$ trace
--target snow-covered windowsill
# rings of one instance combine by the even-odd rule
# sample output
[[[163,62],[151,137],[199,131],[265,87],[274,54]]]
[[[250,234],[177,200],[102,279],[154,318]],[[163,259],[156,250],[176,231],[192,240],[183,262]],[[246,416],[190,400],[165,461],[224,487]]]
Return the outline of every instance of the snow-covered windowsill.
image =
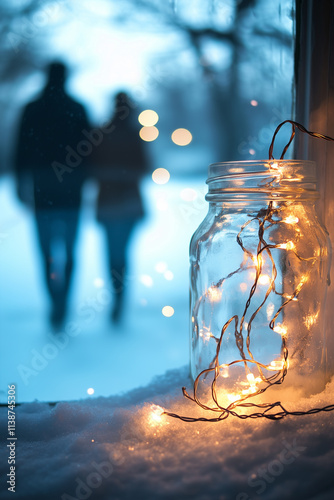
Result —
[[[26,403],[16,408],[16,497],[23,500],[93,499],[114,500],[120,499],[153,500],[157,499],[236,500],[264,499],[269,500],[332,500],[334,496],[334,414],[330,412],[308,416],[288,417],[279,421],[241,420],[231,417],[218,423],[187,423],[168,417],[152,419],[152,405],[158,405],[165,409],[184,415],[193,415],[199,411],[181,395],[181,386],[192,387],[188,375],[188,366],[156,378],[146,387],[136,389],[123,395],[72,402],[59,402],[54,405],[43,403]],[[327,405],[334,401],[334,378],[323,392],[307,399],[291,400],[288,409],[306,410]],[[4,479],[9,472],[8,457],[10,448],[3,445],[1,451],[1,472]],[[2,479],[0,498],[15,498],[7,489],[9,485]],[[2,429],[6,429],[7,407],[1,407]]]

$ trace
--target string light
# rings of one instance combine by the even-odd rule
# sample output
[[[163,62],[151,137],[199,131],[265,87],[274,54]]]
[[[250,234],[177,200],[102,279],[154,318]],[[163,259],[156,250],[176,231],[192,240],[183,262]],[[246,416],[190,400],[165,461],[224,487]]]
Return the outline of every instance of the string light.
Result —
[[[287,217],[281,221],[287,224],[297,224],[299,221],[298,217],[296,217],[292,215],[291,215]]]
[[[161,406],[153,404],[150,407],[149,419],[152,426],[153,425],[160,424],[162,421],[162,415],[164,414],[164,410]]]
[[[207,292],[210,301],[214,302],[218,302],[221,300],[222,294],[221,290],[214,286],[210,286]]]
[[[265,285],[269,283],[270,281],[270,276],[266,275],[261,275],[258,280],[258,281],[261,285]]]
[[[305,325],[308,329],[316,323],[319,314],[319,310],[317,313],[308,315],[304,320],[304,323]]]
[[[289,241],[289,242],[281,244],[278,247],[280,248],[290,250],[294,249],[295,246],[293,242],[291,241]]]
[[[284,326],[280,324],[277,324],[273,329],[275,332],[283,336],[286,336],[287,334],[287,328]]]
[[[318,257],[303,257],[298,254],[294,242],[290,241],[278,244],[270,244],[265,240],[266,229],[277,223],[277,216],[279,209],[277,202],[270,201],[267,207],[263,209],[253,218],[242,226],[236,238],[237,243],[246,255],[251,258],[255,266],[255,272],[252,278],[253,282],[241,318],[237,315],[233,315],[222,327],[219,337],[214,336],[211,331],[202,329],[202,337],[204,333],[216,342],[216,353],[210,365],[199,373],[194,382],[192,395],[188,394],[186,387],[182,388],[183,395],[188,399],[194,402],[204,410],[219,413],[214,417],[188,417],[165,411],[164,414],[188,422],[202,421],[213,422],[224,420],[231,415],[240,419],[253,418],[263,418],[273,420],[278,420],[290,415],[309,415],[334,410],[334,404],[319,408],[314,408],[307,411],[288,411],[280,402],[268,403],[256,403],[247,401],[247,399],[262,394],[272,386],[283,383],[288,371],[289,365],[287,341],[288,331],[286,326],[280,323],[274,324],[281,313],[292,301],[296,300],[306,282],[309,280],[309,275]],[[269,328],[281,336],[281,359],[272,361],[268,364],[264,364],[256,360],[251,352],[250,341],[253,321],[272,292],[282,296],[283,301],[269,322]],[[272,251],[274,249],[292,250],[298,259],[308,266],[308,272],[302,275],[293,292],[289,294],[279,293],[276,289],[277,270]],[[217,381],[220,376],[224,378],[229,377],[229,367],[240,364],[245,367],[247,382],[242,382],[242,386],[249,385],[239,393],[228,393],[227,398],[230,403],[226,406],[220,402],[220,396],[217,391]],[[218,360],[225,333],[230,327],[234,329],[236,345],[240,353],[240,358],[221,365]],[[279,125],[274,134],[269,150],[269,160],[274,160],[273,153],[274,140],[281,127],[286,123],[292,123],[292,133],[289,141],[283,150],[280,160],[283,158],[295,135],[295,128],[314,137],[320,138],[330,141],[334,139],[324,135],[307,131],[302,125],[287,119]],[[242,234],[247,225],[254,221],[258,222],[258,243],[256,256],[244,247]],[[268,286],[264,299],[248,322],[244,321],[257,285],[262,282]],[[245,259],[237,271],[234,271],[211,286],[205,295],[213,302],[220,301],[222,293],[220,287],[230,277],[247,266]],[[197,391],[200,380],[207,378],[210,374],[214,377],[211,383],[211,394],[212,404],[201,401]],[[262,273],[264,253],[271,264],[272,269],[271,276]],[[306,316],[304,320],[305,325],[309,328],[316,322],[319,312]],[[279,221],[284,223],[293,225],[299,223],[299,218],[294,215],[290,215]],[[269,163],[269,168],[279,173],[280,169],[279,163],[275,161]],[[244,347],[243,329],[247,330],[246,345],[246,353]],[[267,306],[267,314],[270,318],[273,313],[274,308]],[[250,368],[258,369],[259,376],[255,377]],[[265,371],[275,372],[271,375],[265,376]],[[243,409],[256,411],[243,413]],[[198,304],[202,301],[204,297],[199,297]]]

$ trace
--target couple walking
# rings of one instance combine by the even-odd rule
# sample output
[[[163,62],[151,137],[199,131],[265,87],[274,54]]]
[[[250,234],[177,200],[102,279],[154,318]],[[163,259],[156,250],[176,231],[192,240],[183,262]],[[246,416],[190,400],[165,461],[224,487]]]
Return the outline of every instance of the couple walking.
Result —
[[[125,93],[117,94],[112,118],[107,127],[94,131],[101,140],[88,141],[87,137],[93,137],[84,107],[65,92],[66,68],[62,63],[53,63],[49,68],[48,81],[40,97],[26,106],[21,121],[15,159],[18,196],[22,202],[33,208],[46,285],[51,302],[50,322],[55,328],[60,327],[65,319],[69,292],[75,261],[75,246],[82,200],[82,188],[88,177],[98,181],[97,219],[105,229],[110,277],[114,291],[114,298],[111,317],[114,322],[120,320],[123,304],[125,275],[127,268],[126,252],[130,236],[135,225],[143,217],[143,209],[139,186],[140,180],[147,168],[133,104]]]

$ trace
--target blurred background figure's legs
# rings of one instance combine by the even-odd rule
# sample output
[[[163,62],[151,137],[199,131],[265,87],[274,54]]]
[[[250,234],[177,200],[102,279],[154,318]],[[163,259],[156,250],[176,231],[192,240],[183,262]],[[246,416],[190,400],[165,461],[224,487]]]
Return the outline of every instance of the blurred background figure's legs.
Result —
[[[38,237],[42,253],[44,265],[45,280],[52,304],[52,309],[50,315],[50,323],[55,327],[59,327],[64,321],[66,314],[68,296],[74,264],[73,252],[77,232],[78,218],[78,212],[73,210],[49,211],[44,210],[36,212],[36,217]]]
[[[105,225],[107,240],[108,263],[114,294],[114,300],[111,312],[111,318],[114,322],[118,322],[121,317],[123,309],[126,283],[130,281],[126,275],[127,271],[127,247],[130,236],[136,222],[133,218],[124,220],[115,220],[111,223]]]

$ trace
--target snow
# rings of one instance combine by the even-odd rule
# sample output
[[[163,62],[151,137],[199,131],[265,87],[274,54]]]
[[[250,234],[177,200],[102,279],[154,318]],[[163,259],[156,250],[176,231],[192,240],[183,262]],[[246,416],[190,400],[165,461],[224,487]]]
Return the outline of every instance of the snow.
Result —
[[[3,209],[0,237],[1,251],[0,273],[5,284],[0,290],[0,323],[2,332],[0,358],[0,403],[6,400],[5,386],[9,383],[16,383],[18,402],[27,402],[36,399],[43,401],[72,400],[86,397],[88,388],[94,389],[95,396],[107,396],[131,390],[137,386],[147,385],[154,376],[187,363],[189,358],[188,309],[189,294],[188,251],[190,237],[206,213],[208,206],[204,199],[206,189],[204,180],[171,179],[167,185],[158,186],[147,176],[142,185],[147,215],[137,226],[130,241],[129,252],[128,292],[124,320],[116,328],[109,320],[112,293],[107,270],[103,232],[94,219],[93,205],[94,189],[90,189],[84,207],[78,236],[76,267],[70,299],[69,315],[63,328],[55,336],[48,323],[48,304],[33,217],[16,199],[13,177],[7,176],[0,179],[0,198]],[[180,196],[184,188],[193,188],[197,199],[184,201]],[[163,317],[162,308],[169,305],[176,311],[172,317]],[[166,206],[165,210],[156,210],[155,205],[162,200]],[[165,271],[160,271],[163,262]]]
[[[181,385],[191,388],[187,366],[155,378],[148,386],[135,389],[123,395],[72,402],[60,402],[53,406],[43,403],[26,403],[16,408],[17,431],[16,462],[16,496],[21,500],[86,499],[90,498],[108,500],[126,499],[153,500],[158,499],[235,500],[265,499],[270,500],[332,500],[334,493],[333,465],[334,455],[334,425],[332,413],[320,413],[312,416],[288,417],[281,421],[241,420],[231,417],[218,423],[187,423],[163,415],[159,420],[159,409],[152,418],[152,404],[185,415],[199,415],[202,411],[181,395]],[[334,379],[322,393],[303,399],[290,399],[288,410],[325,406],[334,400]],[[7,449],[1,446],[1,466],[2,478],[8,473]],[[1,429],[6,429],[6,408],[1,407]],[[3,481],[0,499],[12,498]]]

